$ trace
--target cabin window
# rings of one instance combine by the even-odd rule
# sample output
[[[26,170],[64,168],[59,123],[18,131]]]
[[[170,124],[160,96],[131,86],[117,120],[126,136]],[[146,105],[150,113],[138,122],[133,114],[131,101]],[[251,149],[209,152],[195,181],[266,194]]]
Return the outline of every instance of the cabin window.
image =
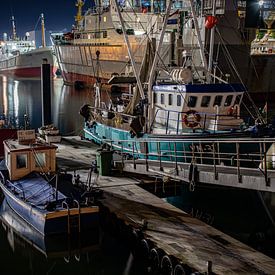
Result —
[[[211,96],[203,96],[202,99],[201,103],[201,107],[208,107],[211,99]]]
[[[41,168],[46,166],[46,154],[44,153],[36,153],[35,156],[35,167],[41,167]]]
[[[168,105],[172,105],[173,103],[173,95],[171,94],[169,94],[168,99]]]
[[[213,106],[221,106],[221,104],[223,96],[219,95],[215,96],[215,97],[214,101]]]
[[[155,92],[153,97],[154,103],[157,103],[157,94]]]
[[[27,168],[27,154],[19,154],[17,155],[16,156],[16,165],[17,169],[26,168]]]
[[[195,96],[189,96],[187,106],[190,107],[195,107],[197,102],[197,97]]]
[[[161,104],[164,104],[164,94],[161,94]]]
[[[225,103],[224,101],[224,106],[230,106],[232,102],[233,96],[234,95],[228,95],[226,98]]]
[[[181,106],[181,95],[177,95],[177,106]]]
[[[234,105],[238,105],[239,104],[241,99],[241,95],[237,95],[235,100]]]

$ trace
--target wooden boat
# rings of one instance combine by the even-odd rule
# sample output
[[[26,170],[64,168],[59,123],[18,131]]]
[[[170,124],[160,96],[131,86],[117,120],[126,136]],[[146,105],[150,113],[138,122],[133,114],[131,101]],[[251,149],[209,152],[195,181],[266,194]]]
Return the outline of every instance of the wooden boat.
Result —
[[[29,246],[33,251],[37,251],[47,258],[65,258],[69,259],[69,255],[80,255],[80,253],[97,251],[100,247],[100,232],[98,227],[94,229],[88,234],[82,234],[77,238],[73,235],[70,239],[66,234],[61,235],[43,236],[29,224],[18,216],[9,205],[5,198],[0,207],[0,220],[5,231],[10,245],[13,251],[19,248],[22,250]]]
[[[57,190],[58,179],[56,178],[54,187],[51,181],[46,177],[56,173],[56,152],[57,146],[45,143],[37,142],[35,138],[35,134],[33,130],[18,131],[18,140],[4,140],[5,159],[1,162],[0,173],[1,178],[0,182],[0,186],[10,207],[23,219],[43,235],[62,233],[70,233],[74,231],[82,231],[93,227],[97,225],[98,217],[98,206],[86,203],[84,204],[75,197],[69,197]]]

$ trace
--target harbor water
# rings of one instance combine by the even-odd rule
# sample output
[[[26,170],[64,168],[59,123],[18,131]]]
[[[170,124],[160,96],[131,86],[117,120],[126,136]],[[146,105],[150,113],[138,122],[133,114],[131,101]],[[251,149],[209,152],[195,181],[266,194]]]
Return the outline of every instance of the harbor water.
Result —
[[[19,228],[21,221],[17,221],[16,217],[12,216],[9,220],[11,225],[1,219],[0,226],[0,249],[1,261],[0,274],[70,274],[108,274],[112,275],[149,274],[147,270],[132,252],[126,240],[119,238],[110,232],[106,232],[104,228],[76,238],[71,238],[43,240],[40,246],[28,241],[21,235],[19,230],[10,226],[18,224]],[[190,192],[186,186],[182,186],[177,195],[169,194],[168,201],[181,208],[192,215],[212,225],[230,235],[248,244],[270,256],[275,258],[274,225],[273,217],[267,214],[275,198],[251,191],[218,189],[197,187],[195,192]],[[25,125],[25,114],[27,115],[31,128],[36,129],[41,126],[42,116],[41,86],[40,79],[17,79],[1,75],[0,80],[0,114],[10,119],[11,123],[19,128]],[[78,135],[82,134],[83,118],[78,114],[81,106],[92,101],[93,93],[90,89],[77,90],[71,86],[65,86],[60,78],[53,79],[51,98],[52,122],[60,131],[62,135]],[[262,203],[268,201],[268,206]]]

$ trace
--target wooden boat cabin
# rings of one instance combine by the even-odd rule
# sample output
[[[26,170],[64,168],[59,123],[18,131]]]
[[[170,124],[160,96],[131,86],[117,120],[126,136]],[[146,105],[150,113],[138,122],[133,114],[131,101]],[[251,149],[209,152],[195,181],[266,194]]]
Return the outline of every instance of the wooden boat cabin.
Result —
[[[18,131],[18,140],[13,139],[5,140],[4,142],[5,163],[7,167],[9,174],[10,180],[16,180],[21,178],[27,175],[32,172],[54,173],[56,169],[56,152],[57,146],[45,143],[37,142],[35,138],[35,134],[34,130],[27,130],[25,131]]]

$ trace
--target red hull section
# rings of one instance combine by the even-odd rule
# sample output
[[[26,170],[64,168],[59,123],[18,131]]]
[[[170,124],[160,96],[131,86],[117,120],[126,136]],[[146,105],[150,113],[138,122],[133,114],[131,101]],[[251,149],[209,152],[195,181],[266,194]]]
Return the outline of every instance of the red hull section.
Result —
[[[78,81],[80,82],[84,82],[82,83],[86,86],[93,86],[94,83],[96,83],[96,78],[93,76],[79,74],[73,73],[66,73],[62,71],[62,76],[64,80],[65,84],[76,84],[74,83]],[[107,83],[108,80],[102,78],[100,79],[102,83]]]
[[[40,77],[41,75],[41,67],[34,67],[30,68],[20,68],[5,70],[1,70],[0,73],[6,73],[19,77]],[[55,67],[54,68],[53,66],[52,71],[53,76],[56,72],[57,68]]]
[[[0,158],[3,158],[4,156],[4,148],[3,141],[7,139],[16,139],[17,137],[17,129],[0,128]]]

